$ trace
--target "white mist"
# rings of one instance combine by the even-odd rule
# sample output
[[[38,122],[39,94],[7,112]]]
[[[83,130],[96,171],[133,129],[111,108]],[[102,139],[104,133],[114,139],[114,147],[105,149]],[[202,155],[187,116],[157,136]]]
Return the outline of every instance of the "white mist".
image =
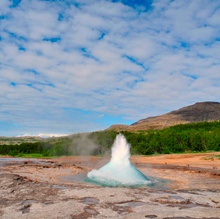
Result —
[[[113,186],[111,187],[120,186],[134,186],[151,184],[151,182],[145,175],[132,165],[132,164],[129,159],[130,157],[130,146],[127,142],[125,138],[122,134],[117,134],[116,138],[112,147],[112,156],[110,162],[105,165],[98,170],[94,170],[90,171],[87,175],[90,181],[97,183],[104,186]]]

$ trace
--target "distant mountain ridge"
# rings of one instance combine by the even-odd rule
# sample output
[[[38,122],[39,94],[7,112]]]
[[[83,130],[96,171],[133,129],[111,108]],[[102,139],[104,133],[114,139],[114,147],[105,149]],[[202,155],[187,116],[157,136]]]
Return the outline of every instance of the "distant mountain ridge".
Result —
[[[220,102],[215,102],[208,101],[204,102],[198,102],[192,105],[181,108],[162,115],[142,119],[134,123],[129,126],[123,125],[114,125],[108,128],[110,129],[120,131],[125,130],[129,130],[133,131],[138,130],[159,129],[161,129],[175,125],[179,124],[183,124],[196,122],[215,121],[220,121]]]

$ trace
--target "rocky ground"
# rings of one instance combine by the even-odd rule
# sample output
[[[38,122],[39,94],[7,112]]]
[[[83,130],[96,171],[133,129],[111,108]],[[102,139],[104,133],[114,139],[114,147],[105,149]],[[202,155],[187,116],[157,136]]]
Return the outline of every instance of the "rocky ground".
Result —
[[[112,188],[102,187],[86,183],[82,180],[88,171],[94,168],[98,168],[107,162],[110,158],[84,157],[63,157],[55,159],[5,159],[0,158],[0,218],[6,219],[19,218],[36,219],[43,218],[47,219],[60,218],[81,219],[92,218],[123,218],[130,219],[143,218],[186,219],[199,218],[220,219],[220,161],[217,157],[220,153],[208,153],[204,154],[195,154],[173,155],[151,156],[147,157],[137,156],[131,158],[132,163],[152,180],[155,184],[155,186],[134,188]]]

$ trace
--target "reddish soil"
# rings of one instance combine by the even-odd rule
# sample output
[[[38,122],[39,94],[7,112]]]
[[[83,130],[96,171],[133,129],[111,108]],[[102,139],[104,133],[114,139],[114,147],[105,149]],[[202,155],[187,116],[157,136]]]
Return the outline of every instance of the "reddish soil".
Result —
[[[131,162],[146,175],[150,177],[157,177],[173,181],[167,186],[174,189],[185,188],[189,189],[200,188],[215,188],[220,189],[220,184],[211,181],[218,179],[220,183],[220,159],[217,158],[220,153],[216,152],[216,153],[186,154],[159,155],[157,156],[131,156]],[[63,183],[62,178],[66,176],[70,176],[82,173],[86,173],[92,169],[98,169],[109,161],[110,157],[102,158],[104,157],[82,156],[78,156],[74,157],[64,157],[49,159],[41,159],[36,162],[28,159],[16,165],[12,165],[1,167],[1,169],[8,173],[17,174],[38,182]],[[65,181],[66,184],[70,184],[75,183],[72,181]]]
[[[99,168],[109,161],[110,157],[105,158],[88,156],[70,157],[63,157],[51,159],[19,159],[5,160],[0,158],[0,217],[4,219],[13,218],[48,219],[63,218],[67,219],[78,218],[92,218],[105,219],[122,218],[126,219],[139,218],[190,218],[195,219],[202,218],[215,219],[220,219],[220,166],[219,153],[187,154],[170,155],[148,156],[132,156],[131,161],[136,167],[152,180],[156,180],[156,187],[124,188],[111,188],[101,187],[75,180],[72,176],[79,176],[76,174],[85,174],[93,168]]]

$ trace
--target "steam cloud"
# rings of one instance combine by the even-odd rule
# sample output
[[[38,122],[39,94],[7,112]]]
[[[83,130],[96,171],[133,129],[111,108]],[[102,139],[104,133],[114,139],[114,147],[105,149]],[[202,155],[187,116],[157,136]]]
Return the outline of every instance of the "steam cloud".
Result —
[[[125,138],[122,134],[118,134],[120,135],[117,135],[114,143],[112,149],[112,156],[110,162],[105,165],[98,170],[94,170],[90,171],[87,175],[89,181],[94,182],[100,185],[107,186],[115,187],[120,186],[133,186],[146,185],[151,184],[151,181],[141,172],[134,166],[132,164],[129,159],[130,157],[130,146],[127,142]]]

